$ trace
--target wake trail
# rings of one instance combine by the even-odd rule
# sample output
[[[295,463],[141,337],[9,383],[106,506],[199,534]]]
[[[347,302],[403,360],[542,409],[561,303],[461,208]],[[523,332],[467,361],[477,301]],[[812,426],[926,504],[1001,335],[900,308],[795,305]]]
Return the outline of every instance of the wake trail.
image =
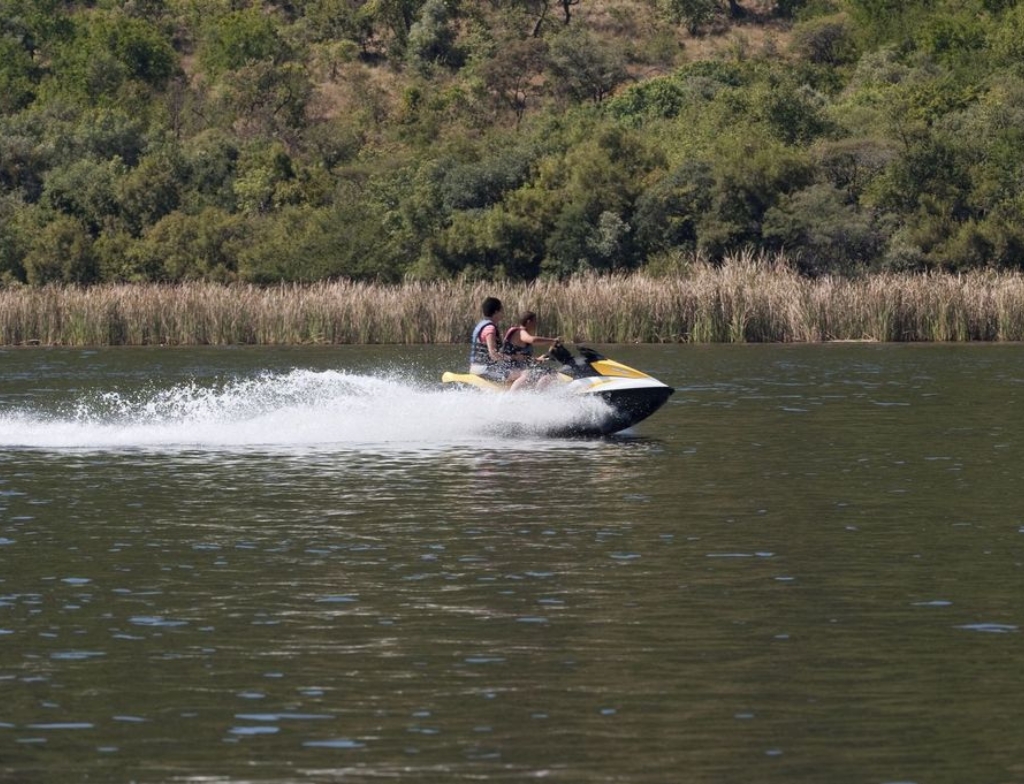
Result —
[[[0,448],[88,449],[166,447],[210,448],[382,444],[439,444],[499,438],[540,436],[568,422],[600,418],[606,410],[600,401],[576,399],[556,392],[491,395],[471,390],[441,389],[395,375],[383,376],[297,369],[286,373],[270,373],[213,384],[184,383],[167,388],[130,391],[94,390],[44,410],[24,406],[0,413]]]

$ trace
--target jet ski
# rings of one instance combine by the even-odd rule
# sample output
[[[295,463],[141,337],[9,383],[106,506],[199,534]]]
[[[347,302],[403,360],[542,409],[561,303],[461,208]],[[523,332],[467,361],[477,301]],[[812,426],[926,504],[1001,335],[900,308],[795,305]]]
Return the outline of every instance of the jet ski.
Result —
[[[645,373],[606,357],[591,348],[578,346],[576,356],[563,345],[557,344],[541,357],[532,372],[555,373],[555,382],[535,394],[564,394],[598,398],[606,404],[607,411],[596,417],[586,417],[577,422],[569,422],[554,435],[581,436],[609,435],[629,428],[644,420],[660,409],[674,392],[673,388]],[[472,388],[488,392],[506,392],[509,385],[488,379],[476,374],[445,372],[441,380],[446,387]]]

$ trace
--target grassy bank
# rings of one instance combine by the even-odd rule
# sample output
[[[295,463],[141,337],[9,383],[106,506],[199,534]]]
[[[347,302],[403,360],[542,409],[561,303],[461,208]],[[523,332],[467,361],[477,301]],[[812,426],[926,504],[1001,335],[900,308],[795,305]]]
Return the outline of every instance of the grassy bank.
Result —
[[[960,276],[914,276],[876,275],[857,280],[801,278],[784,265],[748,255],[717,267],[699,263],[673,276],[581,277],[566,282],[540,281],[528,284],[412,283],[399,287],[339,282],[267,288],[197,284],[175,286],[115,285],[87,289],[66,287],[0,289],[0,345],[127,345],[417,343],[464,343],[484,296],[499,296],[506,305],[505,322],[509,324],[520,309],[534,309],[541,315],[541,331],[578,342],[815,342],[835,340],[915,341],[1024,341],[1024,277],[1017,274],[974,273]]]

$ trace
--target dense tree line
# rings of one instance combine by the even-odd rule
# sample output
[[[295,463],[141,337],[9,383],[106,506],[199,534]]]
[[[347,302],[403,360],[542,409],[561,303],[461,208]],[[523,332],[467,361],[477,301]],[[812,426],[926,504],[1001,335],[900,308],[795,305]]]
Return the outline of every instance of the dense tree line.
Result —
[[[695,254],[713,260],[749,247],[785,252],[806,273],[1024,267],[1024,3],[1011,0],[183,0],[0,0],[0,283],[217,280],[304,281],[341,277],[387,281],[463,276],[526,279],[585,271],[672,270]]]

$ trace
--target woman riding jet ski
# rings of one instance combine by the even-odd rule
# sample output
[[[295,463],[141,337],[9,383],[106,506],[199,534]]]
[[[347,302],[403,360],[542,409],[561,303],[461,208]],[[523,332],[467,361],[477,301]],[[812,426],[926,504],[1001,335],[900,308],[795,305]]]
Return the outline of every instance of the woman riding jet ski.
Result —
[[[574,435],[607,435],[626,429],[642,421],[658,410],[674,392],[673,388],[640,371],[605,357],[593,350],[582,346],[578,347],[579,356],[575,356],[559,342],[538,360],[551,360],[552,364],[547,367],[538,363],[524,372],[552,374],[554,380],[546,385],[547,390],[575,396],[598,398],[606,404],[607,412],[597,418],[587,417],[585,421],[567,423],[559,434]],[[461,373],[445,372],[442,377],[443,384],[455,387],[469,387],[490,392],[504,392],[510,388],[507,382],[475,373]]]

